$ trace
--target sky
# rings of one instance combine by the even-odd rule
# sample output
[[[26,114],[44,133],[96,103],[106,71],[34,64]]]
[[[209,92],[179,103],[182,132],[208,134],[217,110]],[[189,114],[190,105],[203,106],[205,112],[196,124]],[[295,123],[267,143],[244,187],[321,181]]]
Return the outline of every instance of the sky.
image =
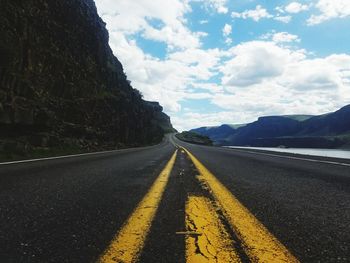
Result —
[[[350,102],[350,0],[301,0],[297,1],[283,0],[276,1],[266,0],[95,0],[99,14],[106,23],[110,38],[109,42],[114,54],[123,64],[124,70],[133,87],[139,90],[143,95],[144,99],[159,102],[170,117],[174,127],[180,131],[203,126],[216,126],[224,123],[235,124],[252,122],[261,116],[295,114],[322,114],[336,110]]]

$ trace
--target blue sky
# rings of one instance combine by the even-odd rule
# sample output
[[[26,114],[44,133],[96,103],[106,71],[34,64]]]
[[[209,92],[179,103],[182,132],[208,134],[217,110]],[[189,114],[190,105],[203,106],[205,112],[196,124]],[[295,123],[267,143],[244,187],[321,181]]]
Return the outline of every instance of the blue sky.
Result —
[[[133,86],[141,91],[145,99],[159,101],[170,116],[175,127],[181,131],[196,127],[218,125],[222,123],[242,123],[254,121],[260,116],[283,114],[319,114],[334,110],[350,102],[350,0],[308,0],[292,1],[248,0],[244,1],[230,0],[95,0],[100,15],[107,24],[110,35],[110,44],[114,53],[122,63],[125,71]]]

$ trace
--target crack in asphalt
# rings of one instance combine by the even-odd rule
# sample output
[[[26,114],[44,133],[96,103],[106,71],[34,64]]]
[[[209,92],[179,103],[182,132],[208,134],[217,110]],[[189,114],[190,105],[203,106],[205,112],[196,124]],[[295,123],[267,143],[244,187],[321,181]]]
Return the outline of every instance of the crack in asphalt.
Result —
[[[189,196],[186,211],[186,227],[189,232],[199,233],[201,235],[189,235],[186,237],[187,251],[187,262],[191,263],[194,262],[200,262],[204,260],[206,262],[241,262],[239,255],[235,251],[233,242],[230,237],[221,221],[221,219],[217,213],[211,200],[202,196]]]

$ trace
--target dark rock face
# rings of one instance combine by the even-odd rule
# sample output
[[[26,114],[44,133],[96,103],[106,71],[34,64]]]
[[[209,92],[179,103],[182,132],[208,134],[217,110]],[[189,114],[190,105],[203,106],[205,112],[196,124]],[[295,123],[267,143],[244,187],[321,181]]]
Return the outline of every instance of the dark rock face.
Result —
[[[163,107],[157,102],[147,102],[147,105],[153,109],[154,113],[154,117],[153,121],[154,123],[159,125],[165,133],[167,133],[176,132],[176,131],[172,126],[169,116],[163,113]]]
[[[161,106],[156,107],[151,103],[143,101],[139,92],[132,88],[123,71],[122,65],[113,54],[108,44],[109,37],[104,23],[98,15],[93,0],[2,0],[0,6],[0,140],[13,138],[17,141],[21,141],[29,147],[38,145],[48,147],[65,143],[73,143],[87,149],[101,149],[114,148],[120,145],[140,145],[154,143],[160,141],[165,130],[172,128],[169,118],[163,113]]]

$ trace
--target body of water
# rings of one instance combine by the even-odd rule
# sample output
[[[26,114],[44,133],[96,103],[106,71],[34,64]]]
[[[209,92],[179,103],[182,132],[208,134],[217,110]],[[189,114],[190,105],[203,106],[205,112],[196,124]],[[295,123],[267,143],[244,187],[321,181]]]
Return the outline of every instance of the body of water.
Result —
[[[350,159],[350,150],[328,149],[324,149],[302,148],[287,148],[265,147],[244,147],[232,146],[228,146],[229,148],[242,149],[248,149],[263,150],[277,152],[283,152],[288,153],[299,154],[315,156],[329,157],[338,158]]]

